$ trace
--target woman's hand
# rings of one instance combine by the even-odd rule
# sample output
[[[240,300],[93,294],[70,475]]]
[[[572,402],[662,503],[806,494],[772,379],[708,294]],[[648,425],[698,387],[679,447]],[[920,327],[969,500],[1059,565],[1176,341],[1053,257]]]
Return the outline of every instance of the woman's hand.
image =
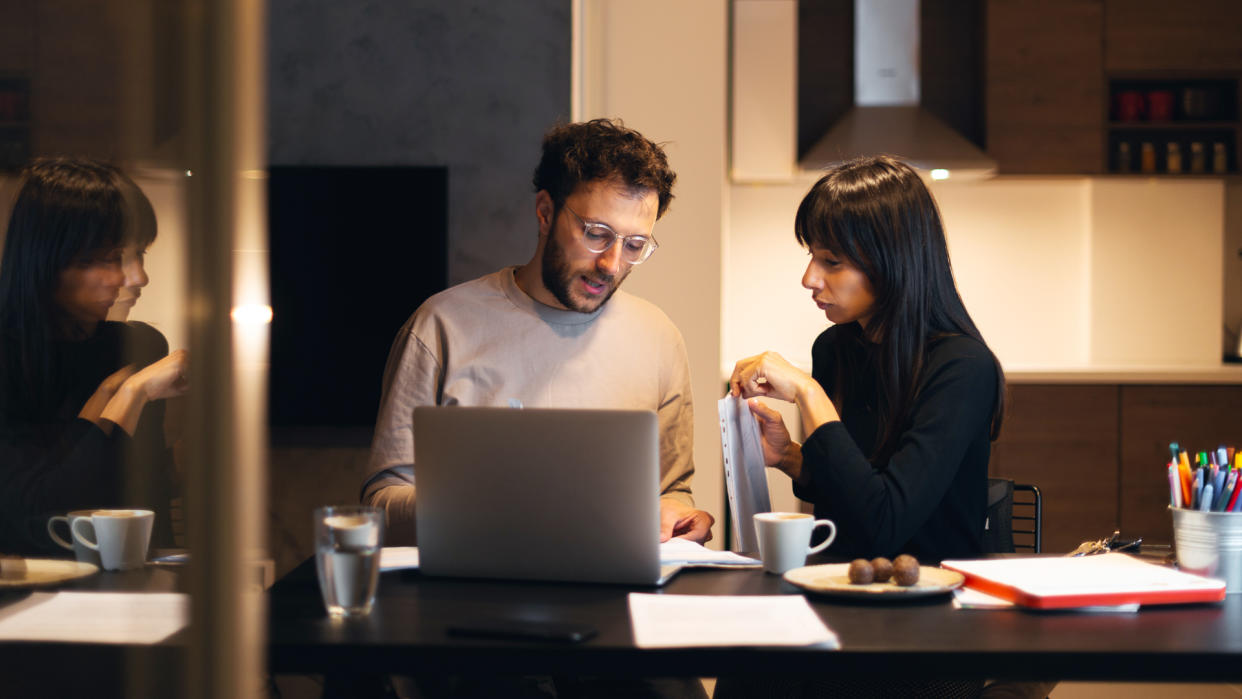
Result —
[[[126,384],[134,383],[148,401],[175,397],[185,394],[189,387],[188,375],[189,365],[188,350],[181,349],[173,352],[143,369],[126,380]]]
[[[748,398],[755,396],[765,396],[796,403],[799,392],[805,390],[806,384],[815,384],[814,378],[793,366],[778,353],[769,351],[738,361],[730,380],[730,390],[733,395]]]
[[[105,378],[80,411],[78,416],[89,421],[99,424],[99,418],[107,404],[115,395],[125,381],[135,373],[136,369],[135,365],[127,365]]]
[[[183,395],[188,389],[189,356],[187,350],[178,350],[127,378],[104,408],[100,416],[101,420],[108,420],[121,428],[132,437],[136,429],[138,421],[146,402]]]
[[[779,469],[798,482],[802,475],[801,470],[802,462],[800,445],[793,441],[780,413],[752,398],[747,404],[758,422],[765,465]]]
[[[837,410],[820,385],[812,376],[796,368],[777,353],[771,351],[738,361],[730,379],[730,391],[732,395],[747,398],[755,396],[766,396],[796,403],[801,414],[804,434],[809,436],[822,424],[841,420]]]

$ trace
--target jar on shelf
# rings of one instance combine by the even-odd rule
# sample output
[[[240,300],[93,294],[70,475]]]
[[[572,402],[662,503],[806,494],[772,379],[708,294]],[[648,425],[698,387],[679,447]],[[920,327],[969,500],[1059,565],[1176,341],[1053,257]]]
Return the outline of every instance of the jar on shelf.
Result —
[[[1212,171],[1217,174],[1226,174],[1228,166],[1227,152],[1225,144],[1221,142],[1217,142],[1213,144],[1213,164]]]
[[[1178,174],[1182,172],[1182,161],[1180,145],[1176,142],[1168,142],[1166,146],[1166,172],[1173,174]]]
[[[1121,172],[1130,172],[1132,169],[1132,159],[1131,146],[1129,142],[1123,141],[1118,144],[1116,167],[1116,171]]]
[[[1140,168],[1143,173],[1156,173],[1156,156],[1154,146],[1151,142],[1142,142],[1140,149]]]
[[[1190,145],[1191,154],[1189,171],[1192,173],[1201,174],[1206,172],[1206,156],[1203,143],[1198,141],[1193,141]]]

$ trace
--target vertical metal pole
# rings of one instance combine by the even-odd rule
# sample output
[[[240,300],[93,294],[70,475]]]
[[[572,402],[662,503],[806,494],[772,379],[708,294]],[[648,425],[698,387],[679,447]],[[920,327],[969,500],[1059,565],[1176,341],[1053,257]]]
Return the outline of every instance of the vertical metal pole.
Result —
[[[188,697],[259,697],[265,663],[265,611],[255,566],[264,538],[267,321],[262,312],[267,303],[267,272],[265,192],[264,3],[252,0],[187,0],[186,127],[191,175],[189,190],[189,270],[192,366],[191,441],[186,500],[191,551],[192,641],[188,662]]]

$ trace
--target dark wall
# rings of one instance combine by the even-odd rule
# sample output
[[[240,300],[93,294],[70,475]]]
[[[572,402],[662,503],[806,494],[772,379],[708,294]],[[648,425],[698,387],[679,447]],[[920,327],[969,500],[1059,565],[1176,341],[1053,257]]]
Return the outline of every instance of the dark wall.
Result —
[[[490,0],[354,0],[345,3],[316,0],[270,0],[269,5],[269,151],[272,165],[435,165],[449,168],[449,282],[455,284],[530,258],[537,237],[530,181],[544,130],[556,121],[568,119],[570,102],[570,0],[524,0],[515,3]]]

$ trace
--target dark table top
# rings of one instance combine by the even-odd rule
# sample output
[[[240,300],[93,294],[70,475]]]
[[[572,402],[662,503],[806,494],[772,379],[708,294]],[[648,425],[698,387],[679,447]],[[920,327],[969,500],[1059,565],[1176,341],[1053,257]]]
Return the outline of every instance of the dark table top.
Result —
[[[162,643],[151,646],[107,644],[9,641],[0,641],[0,677],[4,678],[0,691],[2,697],[88,696],[99,698],[177,696],[185,667],[184,651],[186,634],[184,630]],[[122,572],[101,572],[46,588],[0,588],[0,617],[19,608],[31,593],[61,591],[130,592],[186,592],[185,567],[148,564],[140,569]]]
[[[897,673],[946,678],[1008,677],[1013,679],[1235,681],[1242,679],[1242,595],[1232,595],[1225,603],[1147,607],[1136,613],[1035,612],[1022,610],[955,610],[948,595],[898,602],[878,602],[811,596],[812,607],[840,639],[841,649],[751,648],[637,649],[632,640],[627,601],[629,591],[706,595],[799,594],[799,589],[759,570],[685,570],[661,590],[621,586],[432,578],[411,570],[383,573],[375,608],[369,618],[333,619],[324,614],[311,559],[280,580],[271,590],[269,665],[277,673],[317,673],[339,670],[405,673],[564,673],[717,676],[739,673],[869,676]],[[450,637],[447,628],[472,619],[515,616],[591,624],[599,633],[594,638],[577,644]]]
[[[633,644],[627,604],[628,592],[710,595],[799,594],[799,589],[759,570],[687,570],[661,589],[622,586],[432,578],[411,570],[383,573],[376,606],[369,618],[331,619],[324,612],[312,560],[306,561],[270,589],[269,666],[274,673],[382,672],[406,674],[480,673],[719,676],[742,673],[864,677],[896,673],[943,678],[1009,677],[1015,679],[1236,682],[1242,679],[1242,595],[1232,595],[1222,604],[1152,606],[1130,614],[1000,610],[954,610],[947,596],[892,602],[867,602],[811,595],[812,607],[840,639],[841,649],[753,648],[638,649]],[[40,688],[53,673],[60,681],[83,679],[88,687],[137,663],[163,668],[178,676],[185,632],[155,647],[15,642],[0,642],[0,675],[29,678]],[[595,637],[577,644],[449,637],[445,630],[463,621],[514,616],[589,624],[599,631]],[[139,571],[97,574],[56,589],[115,591],[184,591],[183,569],[149,566]],[[0,594],[0,615],[20,595]],[[75,673],[59,672],[72,657]]]

